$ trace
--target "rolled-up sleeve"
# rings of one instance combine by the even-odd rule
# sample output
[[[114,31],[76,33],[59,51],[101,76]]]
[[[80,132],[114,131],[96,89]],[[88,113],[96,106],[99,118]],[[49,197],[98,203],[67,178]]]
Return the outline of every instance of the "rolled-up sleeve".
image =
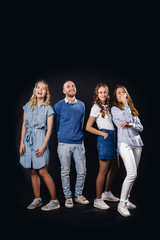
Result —
[[[143,125],[141,123],[139,118],[138,117],[134,117],[134,120],[132,124],[133,125],[133,129],[138,132],[142,132],[143,130]]]

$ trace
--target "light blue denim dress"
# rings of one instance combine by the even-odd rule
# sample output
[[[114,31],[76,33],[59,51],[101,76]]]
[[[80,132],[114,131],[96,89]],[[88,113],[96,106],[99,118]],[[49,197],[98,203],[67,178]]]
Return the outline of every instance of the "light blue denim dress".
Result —
[[[36,157],[36,150],[40,147],[41,147],[44,141],[46,135],[47,125],[47,119],[51,114],[55,114],[53,109],[50,105],[46,106],[44,102],[39,108],[37,105],[34,105],[34,109],[32,111],[31,109],[28,102],[23,108],[26,113],[26,117],[25,124],[27,128],[24,139],[25,149],[25,153],[21,156],[20,157],[20,162],[23,167],[26,168],[40,169],[49,163],[49,152],[48,143],[42,157]]]

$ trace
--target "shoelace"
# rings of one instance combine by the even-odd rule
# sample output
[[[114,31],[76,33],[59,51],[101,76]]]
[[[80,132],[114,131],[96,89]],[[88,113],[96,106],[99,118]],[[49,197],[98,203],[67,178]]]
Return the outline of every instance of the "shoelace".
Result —
[[[41,201],[38,199],[34,199],[31,204],[32,205],[39,203]]]
[[[80,198],[80,199],[84,201],[87,199],[82,195],[78,197]]]
[[[53,207],[57,205],[59,203],[52,201],[51,201],[45,206],[48,207],[53,206]]]
[[[72,199],[67,199],[67,203],[69,204],[72,204]]]

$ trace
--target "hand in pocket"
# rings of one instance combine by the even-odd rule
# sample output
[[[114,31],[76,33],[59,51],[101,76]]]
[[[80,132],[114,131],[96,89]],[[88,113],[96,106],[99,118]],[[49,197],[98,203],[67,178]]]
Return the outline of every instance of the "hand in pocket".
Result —
[[[103,137],[104,135],[104,139],[106,139],[108,137],[108,133],[105,133],[105,131]]]

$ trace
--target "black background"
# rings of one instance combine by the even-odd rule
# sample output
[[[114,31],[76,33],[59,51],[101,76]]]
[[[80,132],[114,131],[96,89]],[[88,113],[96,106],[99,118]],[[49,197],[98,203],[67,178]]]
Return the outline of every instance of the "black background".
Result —
[[[7,209],[4,210],[4,216],[3,220],[13,233],[16,233],[17,228],[24,230],[27,234],[34,230],[36,234],[44,235],[48,232],[57,232],[60,236],[67,233],[71,236],[76,231],[80,234],[89,232],[92,235],[108,232],[113,236],[118,234],[123,234],[126,229],[132,232],[136,237],[137,232],[143,234],[147,232],[151,233],[156,229],[157,219],[156,207],[153,209],[150,197],[152,193],[156,192],[156,188],[153,181],[154,173],[154,167],[152,161],[154,156],[153,151],[154,144],[152,140],[151,119],[150,98],[153,86],[154,85],[147,82],[151,80],[151,63],[144,57],[130,56],[130,58],[85,57],[55,57],[45,60],[41,58],[27,58],[23,57],[17,61],[12,61],[9,70],[9,78],[13,78],[9,85],[9,92],[10,96],[9,109],[11,109],[7,126],[10,135],[6,135],[6,141],[10,147],[7,151],[7,169],[6,173],[8,177],[5,180],[6,185],[4,190],[9,201]],[[74,209],[65,209],[60,176],[60,166],[57,154],[57,142],[55,134],[53,133],[49,142],[50,152],[49,172],[55,181],[58,198],[62,206],[60,210],[48,212],[43,212],[39,209],[30,211],[25,208],[33,199],[33,195],[29,171],[23,168],[19,163],[19,146],[23,112],[22,107],[29,100],[36,82],[43,79],[49,84],[51,95],[51,106],[64,97],[62,90],[63,83],[68,80],[72,81],[76,84],[77,90],[77,98],[85,103],[86,109],[84,128],[84,133],[87,163],[87,173],[84,191],[84,195],[90,200],[91,204],[87,207],[75,205]],[[110,96],[112,96],[114,87],[118,84],[123,84],[127,89],[130,94],[135,106],[139,111],[144,130],[141,134],[144,145],[140,165],[138,171],[138,175],[131,194],[131,199],[137,206],[137,210],[133,212],[131,217],[126,219],[120,216],[116,209],[117,204],[110,204],[111,208],[108,212],[96,210],[92,206],[95,195],[95,183],[98,170],[98,162],[96,144],[96,136],[86,132],[85,127],[89,114],[92,105],[94,88],[99,82],[103,82],[107,84],[110,90]],[[116,196],[120,195],[121,186],[125,176],[125,172],[123,164],[120,158],[120,168],[117,173],[115,180],[112,187],[112,191]],[[50,196],[42,179],[41,184],[41,195],[44,204],[50,201]],[[71,185],[73,194],[76,176],[73,161],[71,167]]]

